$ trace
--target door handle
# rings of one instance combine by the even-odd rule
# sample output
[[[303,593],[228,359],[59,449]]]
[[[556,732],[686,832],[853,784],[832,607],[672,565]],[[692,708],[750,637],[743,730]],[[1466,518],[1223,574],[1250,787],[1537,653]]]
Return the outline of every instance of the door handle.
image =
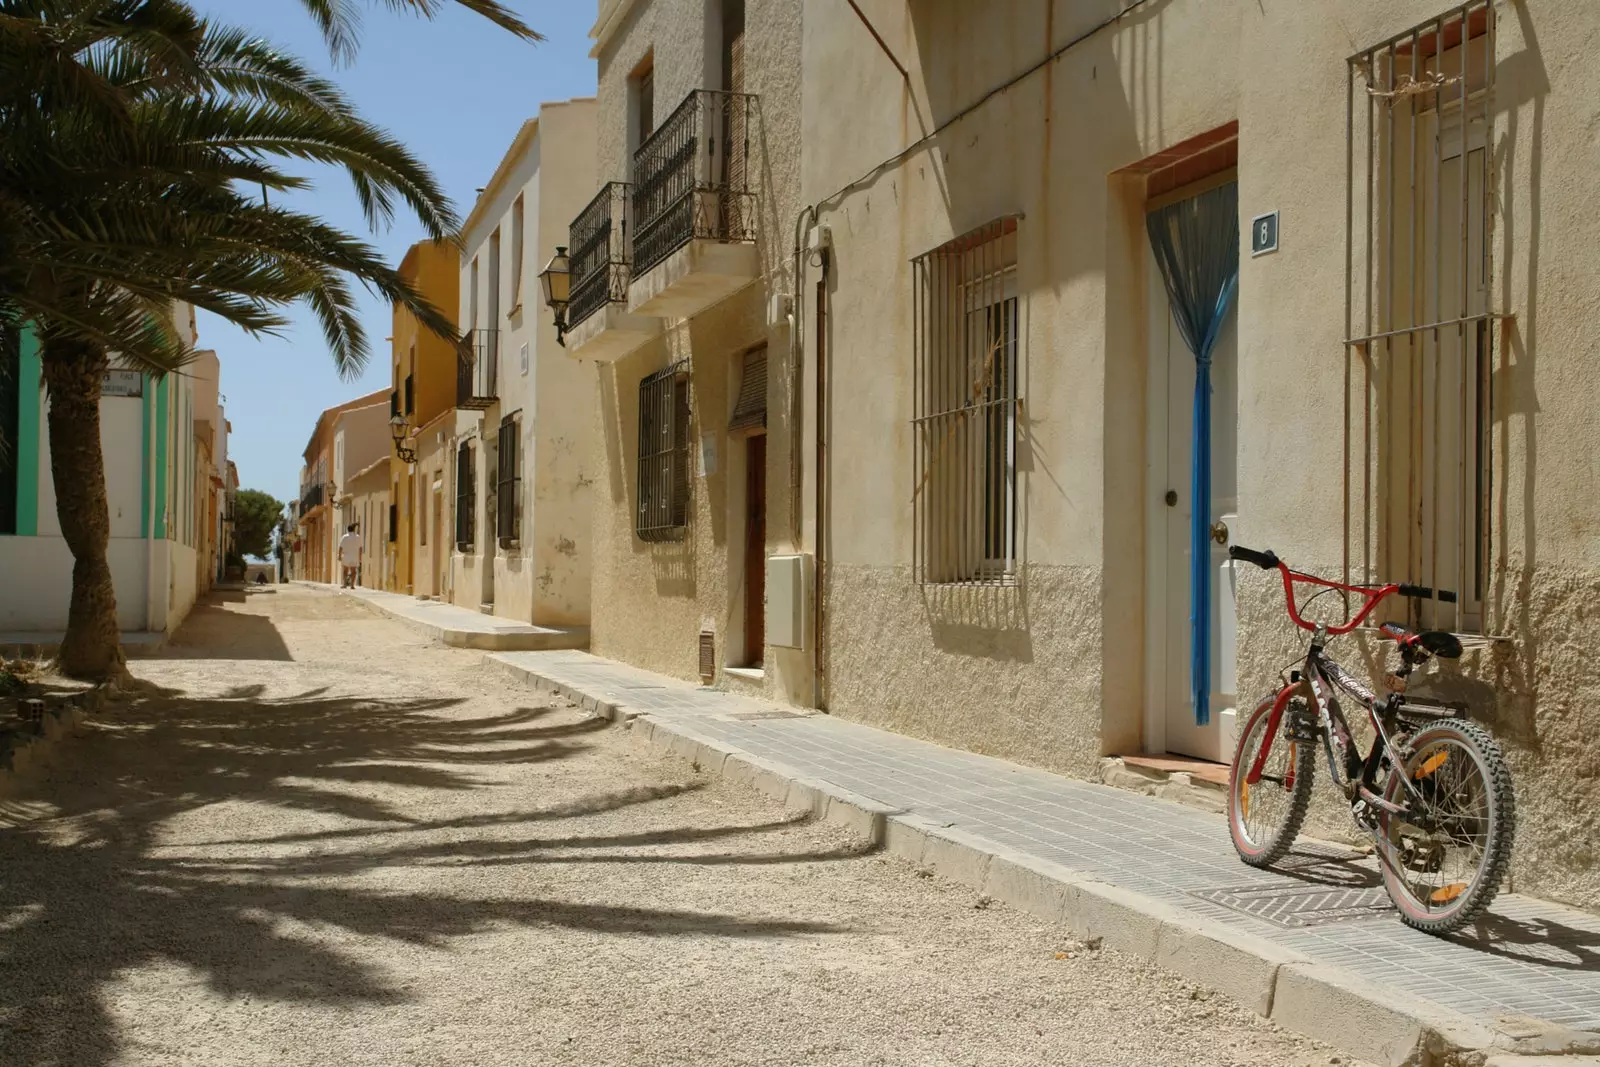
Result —
[[[1227,525],[1223,522],[1219,520],[1210,526],[1210,534],[1213,541],[1220,545],[1227,545],[1229,538],[1229,531]]]

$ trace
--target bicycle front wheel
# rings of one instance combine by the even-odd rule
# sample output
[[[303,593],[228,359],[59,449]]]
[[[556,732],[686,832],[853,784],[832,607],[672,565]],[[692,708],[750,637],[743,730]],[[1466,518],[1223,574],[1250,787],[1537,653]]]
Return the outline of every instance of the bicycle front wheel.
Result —
[[[1248,775],[1266,741],[1274,696],[1262,701],[1242,725],[1230,773],[1228,807],[1229,834],[1240,857],[1247,865],[1267,867],[1289,851],[1305,819],[1311,796],[1315,755],[1313,744],[1294,739],[1292,725],[1303,722],[1308,713],[1304,699],[1292,698],[1286,707],[1256,783],[1248,783]]]
[[[1383,870],[1386,888],[1406,924],[1433,934],[1450,933],[1476,918],[1496,896],[1510,861],[1515,827],[1514,796],[1510,773],[1498,743],[1482,726],[1464,720],[1441,720],[1428,725],[1410,738],[1410,752],[1402,768],[1391,769],[1385,785],[1385,799],[1409,809],[1412,817],[1389,816],[1385,829],[1389,854]]]

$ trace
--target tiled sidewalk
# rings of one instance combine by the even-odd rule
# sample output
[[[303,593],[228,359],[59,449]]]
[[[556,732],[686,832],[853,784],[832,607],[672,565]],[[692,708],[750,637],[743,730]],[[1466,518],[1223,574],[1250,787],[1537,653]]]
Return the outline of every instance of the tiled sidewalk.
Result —
[[[997,850],[1040,858],[1291,951],[1301,957],[1359,975],[1382,990],[1396,990],[1506,1033],[1531,1019],[1593,1034],[1600,1051],[1600,917],[1514,894],[1502,894],[1478,931],[1446,940],[1404,927],[1389,909],[1372,862],[1317,844],[1298,849],[1281,872],[1258,871],[1238,862],[1221,817],[1125,791],[1066,778],[832,718],[704,689],[577,652],[522,652],[492,656],[518,672],[584,698],[591,710],[630,712],[753,757],[796,778],[819,781],[994,845]]]
[[[301,582],[312,587],[352,596],[407,625],[450,646],[486,650],[539,650],[584,648],[589,640],[587,628],[554,628],[531,625],[435,601],[421,600],[408,595],[364,588],[347,589],[325,583]]]

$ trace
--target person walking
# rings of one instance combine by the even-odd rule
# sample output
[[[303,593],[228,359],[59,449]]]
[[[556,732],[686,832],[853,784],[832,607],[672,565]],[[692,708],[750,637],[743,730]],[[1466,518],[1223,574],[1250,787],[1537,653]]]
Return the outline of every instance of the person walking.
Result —
[[[361,536],[357,531],[357,524],[353,523],[348,526],[346,534],[339,541],[339,550],[343,572],[343,588],[355,588],[362,558],[363,544]]]

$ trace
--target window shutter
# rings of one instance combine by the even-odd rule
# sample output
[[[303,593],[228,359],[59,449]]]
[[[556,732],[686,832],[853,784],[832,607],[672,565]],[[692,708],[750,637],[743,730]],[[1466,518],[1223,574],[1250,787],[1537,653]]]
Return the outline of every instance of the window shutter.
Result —
[[[456,490],[456,540],[459,547],[466,548],[473,544],[474,537],[476,494],[475,490],[473,460],[470,443],[463,442],[458,448]]]
[[[767,386],[767,350],[764,346],[745,354],[740,388],[729,428],[730,433],[746,433],[766,428]]]

